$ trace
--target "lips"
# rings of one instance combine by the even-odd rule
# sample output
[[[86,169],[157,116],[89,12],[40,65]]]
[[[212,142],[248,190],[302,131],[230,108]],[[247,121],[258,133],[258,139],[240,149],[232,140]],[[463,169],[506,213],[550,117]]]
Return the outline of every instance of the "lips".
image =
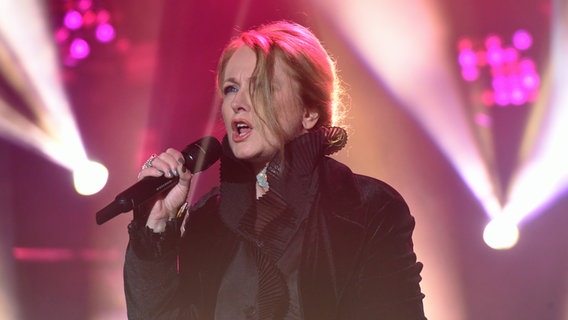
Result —
[[[232,137],[234,142],[239,142],[245,140],[251,133],[253,128],[252,127],[250,123],[244,120],[239,119],[237,120],[233,120],[232,123]]]

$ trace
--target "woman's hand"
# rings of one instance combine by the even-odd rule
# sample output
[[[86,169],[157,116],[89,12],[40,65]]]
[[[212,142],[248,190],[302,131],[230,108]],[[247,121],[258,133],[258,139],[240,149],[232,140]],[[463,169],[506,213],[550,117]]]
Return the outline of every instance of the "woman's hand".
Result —
[[[155,232],[164,232],[167,221],[174,218],[179,209],[186,201],[189,191],[192,174],[184,165],[184,158],[181,152],[173,148],[169,148],[164,152],[150,160],[147,163],[140,172],[138,176],[139,180],[149,176],[159,177],[163,175],[168,178],[180,177],[178,183],[166,193],[157,195],[156,197],[147,201],[143,206],[149,213],[146,225]]]

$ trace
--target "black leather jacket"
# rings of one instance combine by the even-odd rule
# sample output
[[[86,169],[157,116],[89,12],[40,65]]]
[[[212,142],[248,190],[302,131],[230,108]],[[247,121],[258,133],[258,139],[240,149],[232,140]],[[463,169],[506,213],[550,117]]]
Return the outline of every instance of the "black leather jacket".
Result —
[[[373,178],[355,174],[346,166],[326,156],[318,156],[312,173],[318,183],[309,185],[314,189],[313,204],[302,226],[305,230],[298,283],[303,318],[313,320],[341,319],[345,320],[386,319],[396,320],[425,319],[422,302],[424,296],[419,286],[422,264],[416,261],[411,238],[415,223],[404,200],[390,185]],[[213,319],[218,290],[225,271],[237,249],[238,241],[230,226],[239,218],[223,216],[225,211],[237,212],[241,201],[235,191],[244,180],[224,178],[223,171],[227,169],[230,159],[221,159],[221,188],[210,192],[190,210],[185,233],[181,239],[178,229],[180,221],[171,222],[163,234],[154,234],[140,222],[133,221],[130,226],[130,238],[124,270],[127,306],[130,319]],[[291,203],[299,195],[294,186],[302,182],[292,179],[287,187]]]

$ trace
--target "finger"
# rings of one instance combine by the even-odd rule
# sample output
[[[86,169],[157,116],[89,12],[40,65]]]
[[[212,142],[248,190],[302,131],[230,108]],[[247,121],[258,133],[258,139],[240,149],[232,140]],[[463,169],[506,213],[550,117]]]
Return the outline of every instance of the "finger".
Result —
[[[153,167],[149,167],[141,170],[138,175],[138,180],[140,180],[146,177],[150,176],[157,177],[162,176],[166,173],[165,172],[157,168]]]
[[[168,166],[163,170],[166,172],[166,176],[170,177],[175,176],[179,177],[181,172],[184,172],[183,162],[183,156],[181,152],[173,148],[169,148],[163,153],[159,155],[160,160],[164,162]]]
[[[182,152],[172,148],[170,148],[166,150],[166,155],[163,156],[167,158],[169,163],[173,166],[175,160],[175,169],[180,177],[183,174],[185,174],[189,171],[185,165],[185,158]],[[190,172],[186,177],[186,179],[188,179],[192,176]]]

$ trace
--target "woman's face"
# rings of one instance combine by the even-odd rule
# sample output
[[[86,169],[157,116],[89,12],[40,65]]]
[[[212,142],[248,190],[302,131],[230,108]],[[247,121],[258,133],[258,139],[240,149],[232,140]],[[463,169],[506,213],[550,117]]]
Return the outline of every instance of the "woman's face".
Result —
[[[253,107],[249,87],[256,62],[256,56],[253,50],[247,46],[243,46],[236,51],[227,63],[223,79],[220,85],[223,96],[222,113],[230,146],[235,156],[239,159],[247,161],[252,164],[254,168],[258,170],[266,165],[278,151],[276,136],[261,122]],[[289,140],[305,132],[313,127],[317,121],[317,113],[310,113],[302,106],[298,105],[298,98],[299,90],[297,82],[290,77],[287,72],[287,66],[278,59],[276,63],[272,89],[274,93],[272,102],[277,113],[276,117]],[[258,106],[257,110],[264,110]]]

